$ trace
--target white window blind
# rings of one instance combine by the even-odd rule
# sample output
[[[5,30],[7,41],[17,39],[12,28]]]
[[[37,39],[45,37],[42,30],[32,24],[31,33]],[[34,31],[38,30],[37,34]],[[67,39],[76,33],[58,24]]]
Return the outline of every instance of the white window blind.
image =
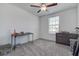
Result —
[[[59,16],[54,16],[56,17],[51,17],[48,19],[49,25],[49,33],[53,33],[51,34],[59,32]]]

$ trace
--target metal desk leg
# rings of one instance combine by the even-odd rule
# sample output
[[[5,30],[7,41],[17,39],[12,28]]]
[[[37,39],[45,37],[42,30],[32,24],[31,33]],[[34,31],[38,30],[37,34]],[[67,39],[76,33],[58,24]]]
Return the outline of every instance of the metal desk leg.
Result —
[[[13,48],[13,37],[11,35],[11,52]]]
[[[28,42],[30,42],[30,36],[28,34]]]
[[[32,43],[33,41],[34,33],[33,35],[32,33]]]
[[[14,51],[16,47],[16,37],[14,37]]]

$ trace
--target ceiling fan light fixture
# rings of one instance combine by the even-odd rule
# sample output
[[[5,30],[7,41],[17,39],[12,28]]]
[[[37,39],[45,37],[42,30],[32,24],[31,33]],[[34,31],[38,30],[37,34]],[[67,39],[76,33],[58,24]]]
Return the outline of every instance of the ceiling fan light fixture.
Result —
[[[47,9],[46,5],[42,5],[41,7],[41,11],[46,11]]]

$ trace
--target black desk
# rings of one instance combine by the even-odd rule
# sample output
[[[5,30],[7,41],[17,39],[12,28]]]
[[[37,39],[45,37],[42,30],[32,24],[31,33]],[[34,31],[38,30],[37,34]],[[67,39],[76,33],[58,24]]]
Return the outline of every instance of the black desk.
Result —
[[[16,47],[16,38],[20,36],[31,35],[32,35],[32,43],[33,41],[33,35],[34,37],[33,33],[27,32],[29,33],[15,33],[11,34],[11,49],[15,49]],[[14,45],[13,46],[13,44],[14,44]]]

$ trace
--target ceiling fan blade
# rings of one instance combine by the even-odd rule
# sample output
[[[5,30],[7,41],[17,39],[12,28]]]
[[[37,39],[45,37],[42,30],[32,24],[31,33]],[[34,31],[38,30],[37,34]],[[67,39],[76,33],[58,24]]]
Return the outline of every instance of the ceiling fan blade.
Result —
[[[42,10],[41,9],[36,12],[38,13]]]
[[[52,3],[54,4],[47,5],[47,7],[56,6],[58,4],[56,3]]]
[[[39,7],[41,6],[33,5],[29,5],[32,7]]]

